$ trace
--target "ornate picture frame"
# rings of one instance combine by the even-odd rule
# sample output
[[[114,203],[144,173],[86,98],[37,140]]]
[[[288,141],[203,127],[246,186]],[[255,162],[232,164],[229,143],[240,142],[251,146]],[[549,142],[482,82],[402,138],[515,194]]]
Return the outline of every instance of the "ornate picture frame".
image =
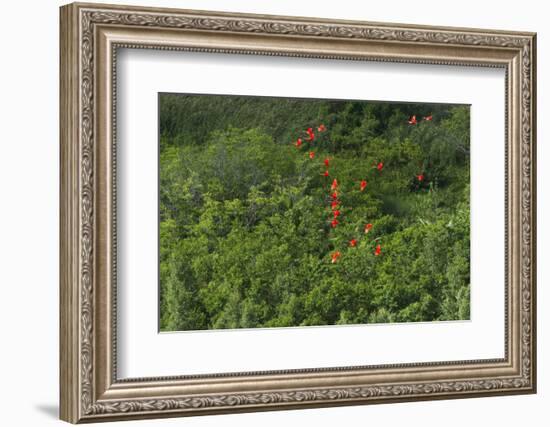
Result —
[[[61,162],[60,241],[60,418],[71,423],[300,408],[531,393],[536,392],[536,114],[536,34],[530,33],[329,20],[76,3],[61,7],[61,51],[60,111]],[[487,66],[504,68],[506,75],[506,169],[505,256],[506,260],[505,357],[501,359],[275,371],[181,377],[118,379],[116,351],[116,158],[116,67],[118,48],[173,50],[328,59],[362,60],[428,64]]]

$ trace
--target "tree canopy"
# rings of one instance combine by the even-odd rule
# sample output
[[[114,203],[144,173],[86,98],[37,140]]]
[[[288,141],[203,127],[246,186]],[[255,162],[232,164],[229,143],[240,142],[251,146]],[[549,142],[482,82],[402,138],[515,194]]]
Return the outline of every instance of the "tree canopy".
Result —
[[[161,331],[231,328],[246,328],[469,319],[470,308],[469,107],[458,105],[396,103],[204,95],[161,94],[160,99],[160,293]]]

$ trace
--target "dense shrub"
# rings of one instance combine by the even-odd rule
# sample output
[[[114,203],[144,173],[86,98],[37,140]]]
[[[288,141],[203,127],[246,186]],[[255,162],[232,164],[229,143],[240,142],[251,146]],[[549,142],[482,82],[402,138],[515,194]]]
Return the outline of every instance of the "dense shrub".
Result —
[[[364,102],[293,100],[272,98],[160,95],[160,250],[161,330],[179,330],[469,319],[469,107],[461,106],[398,104]],[[334,178],[338,179],[339,224],[332,228],[331,187]],[[307,142],[306,128],[312,127],[316,135],[314,142]],[[293,144],[300,135],[305,142],[298,148]],[[418,124],[408,124],[411,115],[417,115]],[[318,124],[325,124],[327,131],[317,132]],[[373,224],[368,234],[363,231],[366,223]],[[365,191],[360,191],[360,180],[366,180]],[[337,251],[341,254],[333,264],[332,255]],[[329,168],[324,167],[324,159],[329,158]],[[376,246],[380,244],[380,254],[375,256]]]

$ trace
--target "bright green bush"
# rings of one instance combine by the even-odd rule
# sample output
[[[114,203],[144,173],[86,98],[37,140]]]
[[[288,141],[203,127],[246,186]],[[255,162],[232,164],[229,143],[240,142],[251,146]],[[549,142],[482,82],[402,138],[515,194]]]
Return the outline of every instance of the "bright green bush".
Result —
[[[160,286],[161,330],[179,330],[448,320],[469,319],[469,107],[461,106],[398,104],[340,101],[321,101],[236,97],[162,95],[160,99],[161,146],[160,155]],[[330,186],[335,176],[338,180],[339,224],[331,228]],[[317,139],[312,143],[306,142],[304,130],[314,126]],[[323,176],[325,158],[329,158],[329,177]],[[406,122],[414,113],[420,121],[414,126]],[[299,149],[293,144],[300,135],[305,140]],[[342,254],[334,264],[330,259],[335,250]],[[326,124],[327,132],[317,132],[316,125]],[[368,181],[365,190],[360,192],[360,180]],[[363,232],[366,223],[374,225],[368,234]],[[421,121],[424,115],[433,115],[433,121]],[[376,244],[381,246],[381,254],[375,255]],[[356,247],[350,246],[350,239],[357,239]],[[382,171],[375,167],[383,161]],[[307,152],[316,152],[312,160]]]

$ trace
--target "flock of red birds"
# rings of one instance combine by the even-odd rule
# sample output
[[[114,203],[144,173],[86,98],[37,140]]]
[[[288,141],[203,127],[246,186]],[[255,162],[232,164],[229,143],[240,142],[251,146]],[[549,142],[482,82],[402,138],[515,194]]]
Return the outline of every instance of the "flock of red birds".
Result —
[[[339,195],[339,185],[338,180],[334,178],[330,187],[330,194],[329,198],[330,202],[331,216],[329,219],[331,228],[335,229],[339,224],[341,202],[338,197]],[[307,134],[305,141],[312,143],[315,139],[315,133],[311,127],[304,132]],[[323,162],[325,170],[322,176],[330,177],[329,169],[330,163],[330,158],[325,158]],[[331,254],[331,263],[337,263],[342,254],[338,249]],[[374,249],[374,256],[380,256],[382,252],[381,244],[375,240],[376,245]],[[366,188],[368,184],[365,179],[361,179],[359,183],[359,191],[363,192]],[[366,223],[363,228],[364,234],[368,234],[373,228],[373,223]],[[408,124],[413,126],[419,124],[415,114],[408,119]],[[384,167],[384,163],[380,161],[373,166],[380,174]],[[355,248],[359,242],[354,236],[349,242],[350,247]],[[304,139],[299,137],[294,144],[298,149],[303,145]],[[423,182],[425,178],[423,172],[415,176],[419,183]],[[319,133],[325,132],[327,129],[323,123],[316,128]],[[308,156],[312,161],[315,157],[315,151],[309,151]],[[433,117],[431,115],[423,117],[423,121],[432,121]]]

